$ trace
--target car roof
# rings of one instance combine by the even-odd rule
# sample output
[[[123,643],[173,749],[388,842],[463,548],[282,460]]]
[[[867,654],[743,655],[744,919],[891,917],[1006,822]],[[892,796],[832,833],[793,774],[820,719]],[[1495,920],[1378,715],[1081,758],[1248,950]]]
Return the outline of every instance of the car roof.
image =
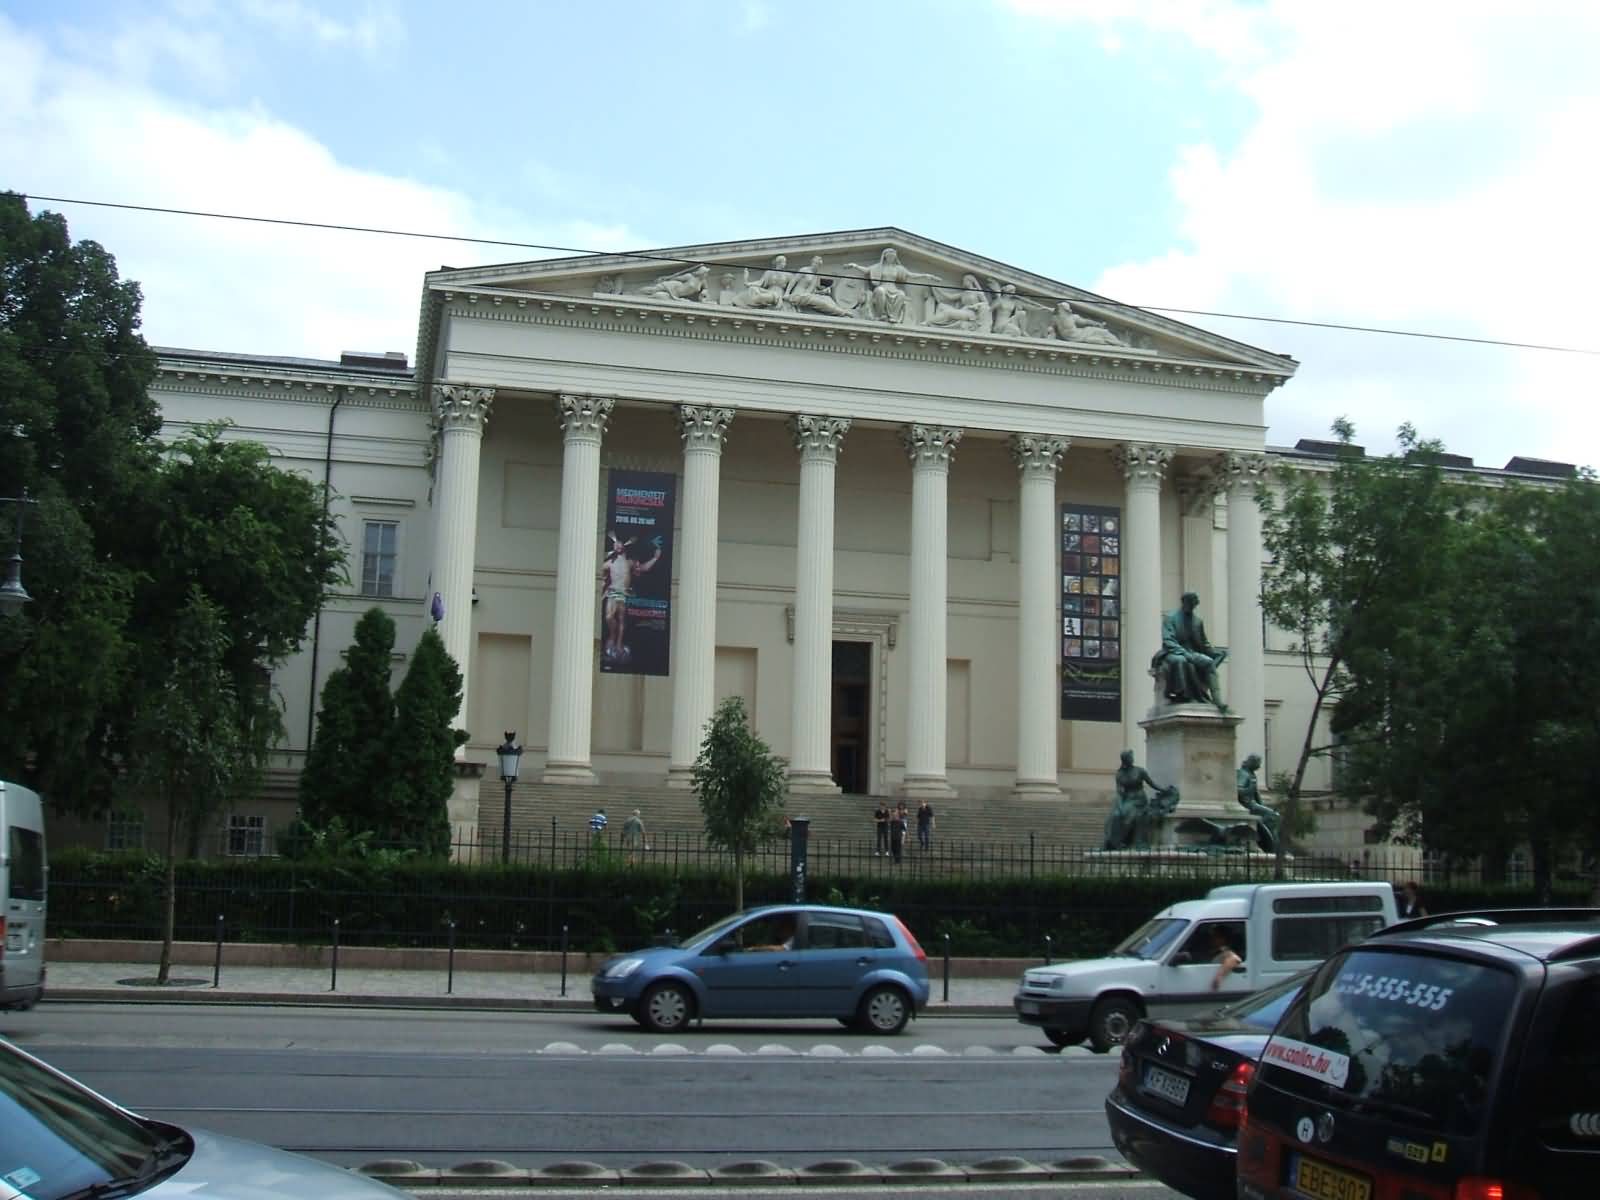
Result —
[[[1546,962],[1600,959],[1600,908],[1542,909],[1483,909],[1441,914],[1398,923],[1370,936],[1367,943],[1424,944],[1440,948],[1465,942],[1501,946]]]
[[[870,916],[882,919],[894,919],[892,914],[880,911],[846,906],[799,903],[790,904],[772,904],[746,909],[741,915],[749,917],[776,912],[805,913],[834,913]]]

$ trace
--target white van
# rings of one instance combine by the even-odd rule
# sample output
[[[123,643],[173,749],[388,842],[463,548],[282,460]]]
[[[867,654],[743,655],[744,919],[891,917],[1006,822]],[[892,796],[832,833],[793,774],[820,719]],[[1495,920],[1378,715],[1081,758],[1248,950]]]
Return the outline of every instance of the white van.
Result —
[[[1032,968],[1025,973],[1013,1001],[1019,1022],[1042,1028],[1053,1043],[1066,1047],[1088,1038],[1095,1051],[1104,1052],[1121,1043],[1142,1016],[1192,1016],[1316,965],[1349,942],[1358,941],[1397,919],[1393,888],[1382,882],[1245,883],[1213,887],[1203,899],[1177,903],[1159,912],[1104,957]],[[1212,989],[1218,970],[1215,960],[1218,937],[1239,956],[1240,963]]]
[[[43,810],[39,794],[17,784],[0,781],[0,888],[0,1009],[31,1008],[43,995],[46,971],[44,960],[47,898],[47,870]]]

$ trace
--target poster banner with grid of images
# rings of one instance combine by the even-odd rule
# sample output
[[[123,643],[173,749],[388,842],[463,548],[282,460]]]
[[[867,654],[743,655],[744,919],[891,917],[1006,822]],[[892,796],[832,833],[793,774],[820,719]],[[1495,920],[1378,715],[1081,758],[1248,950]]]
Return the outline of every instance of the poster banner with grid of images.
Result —
[[[1061,514],[1062,719],[1113,722],[1121,721],[1121,558],[1120,507],[1063,504]]]

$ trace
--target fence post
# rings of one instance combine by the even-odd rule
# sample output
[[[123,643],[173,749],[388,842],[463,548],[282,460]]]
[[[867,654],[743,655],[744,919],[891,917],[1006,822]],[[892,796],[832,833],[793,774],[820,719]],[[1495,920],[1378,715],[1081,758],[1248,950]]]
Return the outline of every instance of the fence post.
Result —
[[[447,919],[448,941],[447,968],[447,995],[453,993],[453,973],[455,946],[455,936],[456,924],[453,919]]]
[[[1044,935],[1045,951],[1045,965],[1051,965],[1053,960],[1052,957],[1052,939],[1049,934]]]
[[[949,992],[951,961],[951,939],[949,933],[944,933],[943,938],[944,947],[943,954],[943,998],[944,1002],[949,1002]]]
[[[224,931],[224,914],[218,914],[216,920],[216,940],[213,979],[213,989],[218,988],[220,984],[220,971]]]
[[[547,896],[547,924],[546,937],[553,940],[554,934],[555,881],[557,868],[556,845],[556,817],[551,815],[551,834]]]
[[[331,980],[330,991],[337,991],[338,962],[339,950],[340,919],[335,917],[332,928],[333,936],[331,962],[332,976]]]
[[[568,925],[562,924],[561,949],[560,995],[565,998],[567,990]]]

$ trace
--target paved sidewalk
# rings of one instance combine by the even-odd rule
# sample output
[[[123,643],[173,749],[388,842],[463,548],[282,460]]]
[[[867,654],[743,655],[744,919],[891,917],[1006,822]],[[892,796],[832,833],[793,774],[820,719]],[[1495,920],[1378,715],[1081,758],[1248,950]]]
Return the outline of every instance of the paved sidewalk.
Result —
[[[169,986],[157,987],[154,963],[69,962],[49,963],[46,997],[61,1000],[324,1004],[428,1007],[447,1006],[523,1009],[591,1008],[588,971],[568,973],[564,993],[559,973],[471,970],[432,969],[355,967],[341,968],[336,977],[330,967],[223,965],[217,974],[210,965],[173,964]],[[948,1002],[937,964],[931,973],[932,997],[925,1016],[995,1015],[1011,1013],[1016,978],[950,978]]]

